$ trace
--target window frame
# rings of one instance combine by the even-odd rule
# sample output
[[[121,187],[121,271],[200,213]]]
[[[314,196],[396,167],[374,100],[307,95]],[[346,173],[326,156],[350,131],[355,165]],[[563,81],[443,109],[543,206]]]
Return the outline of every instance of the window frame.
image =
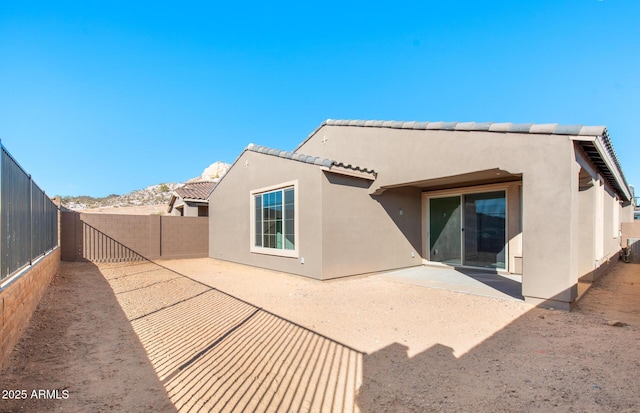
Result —
[[[298,181],[296,180],[261,188],[250,191],[249,197],[250,215],[250,234],[249,238],[250,244],[250,252],[253,253],[278,256],[295,258],[299,258],[299,215],[298,211],[299,205],[299,194]],[[282,249],[256,246],[256,213],[255,196],[278,191],[283,191],[283,205],[284,203],[284,190],[293,188],[294,204],[294,249],[284,249],[284,241]]]

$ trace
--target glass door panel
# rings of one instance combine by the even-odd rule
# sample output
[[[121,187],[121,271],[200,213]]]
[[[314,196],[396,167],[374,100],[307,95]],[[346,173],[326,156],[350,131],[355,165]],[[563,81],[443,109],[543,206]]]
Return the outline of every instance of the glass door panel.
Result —
[[[461,265],[461,226],[462,222],[461,215],[461,199],[459,195],[454,197],[436,198],[429,199],[429,218],[430,260],[453,265]]]
[[[506,204],[504,191],[464,195],[464,264],[471,266],[499,268],[505,268],[506,225]]]

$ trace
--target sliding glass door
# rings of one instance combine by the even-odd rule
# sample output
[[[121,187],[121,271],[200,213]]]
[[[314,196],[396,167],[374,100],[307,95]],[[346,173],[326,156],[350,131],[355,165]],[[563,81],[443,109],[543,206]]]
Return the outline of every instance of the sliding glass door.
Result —
[[[480,267],[506,268],[506,202],[505,191],[493,191],[495,192],[475,193],[445,197],[429,198],[428,228],[429,254],[429,260],[454,265],[464,265]]]
[[[460,196],[440,198],[432,198],[429,200],[430,244],[430,260],[445,263],[452,265],[460,265],[462,256],[461,251],[461,207]]]
[[[464,195],[464,265],[483,267],[505,268],[506,220],[506,204],[504,191],[496,192],[473,194]]]

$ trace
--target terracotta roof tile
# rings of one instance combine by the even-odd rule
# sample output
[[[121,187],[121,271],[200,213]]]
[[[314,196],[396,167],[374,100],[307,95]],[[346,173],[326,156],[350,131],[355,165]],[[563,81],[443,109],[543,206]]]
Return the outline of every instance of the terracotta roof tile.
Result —
[[[192,182],[188,183],[181,187],[176,189],[175,192],[178,196],[184,199],[207,200],[211,192],[215,187],[217,183],[212,181],[199,181],[197,182]]]

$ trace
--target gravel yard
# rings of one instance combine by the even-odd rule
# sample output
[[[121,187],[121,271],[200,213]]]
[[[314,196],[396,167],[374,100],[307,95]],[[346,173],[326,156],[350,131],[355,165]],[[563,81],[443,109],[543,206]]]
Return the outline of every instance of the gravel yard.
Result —
[[[193,259],[129,264],[65,263],[41,302],[28,329],[13,354],[12,362],[0,379],[3,389],[54,389],[68,391],[68,398],[0,400],[0,411],[216,411],[289,411],[436,412],[497,411],[636,412],[640,403],[640,264],[619,264],[588,291],[572,313],[534,308],[520,301],[484,297],[394,282],[375,275],[325,282],[209,259]]]

